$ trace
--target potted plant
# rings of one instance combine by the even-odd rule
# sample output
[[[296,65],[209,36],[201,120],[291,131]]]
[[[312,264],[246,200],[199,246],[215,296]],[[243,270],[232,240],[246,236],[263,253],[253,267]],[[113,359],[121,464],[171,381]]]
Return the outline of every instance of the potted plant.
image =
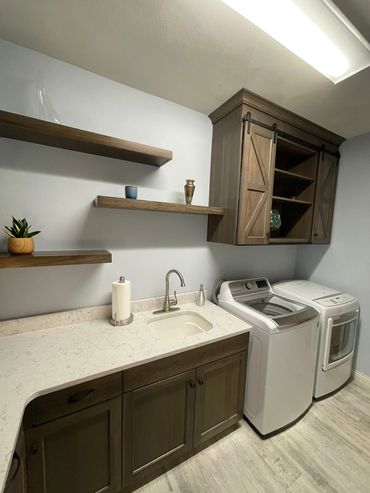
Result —
[[[17,219],[12,216],[12,225],[9,227],[5,226],[4,232],[8,235],[8,252],[12,254],[31,254],[34,250],[34,245],[33,236],[34,236],[40,233],[40,231],[30,231],[31,225],[30,226],[25,218],[21,219]]]

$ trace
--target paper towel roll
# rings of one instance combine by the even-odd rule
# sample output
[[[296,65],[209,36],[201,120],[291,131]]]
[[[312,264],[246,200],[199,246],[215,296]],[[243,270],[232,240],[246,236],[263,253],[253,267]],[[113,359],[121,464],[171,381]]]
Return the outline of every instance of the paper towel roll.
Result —
[[[131,313],[131,282],[125,279],[124,282],[118,281],[114,281],[112,284],[112,319],[115,321],[121,321],[125,320],[129,318]]]

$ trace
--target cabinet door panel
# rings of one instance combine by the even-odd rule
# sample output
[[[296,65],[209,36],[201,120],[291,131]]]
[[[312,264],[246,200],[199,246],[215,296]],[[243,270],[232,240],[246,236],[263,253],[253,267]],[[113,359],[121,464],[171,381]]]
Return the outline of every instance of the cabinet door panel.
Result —
[[[123,420],[124,438],[123,469],[125,473],[125,484],[129,483],[152,471],[165,467],[167,463],[190,451],[192,447],[192,436],[194,413],[195,387],[195,380],[196,372],[194,370],[177,375],[128,393],[124,395],[123,402],[124,407]]]
[[[197,370],[197,385],[195,416],[194,435],[194,445],[199,444],[210,438],[240,420],[243,414],[243,410],[246,370],[246,352],[242,352],[208,365],[202,367]]]
[[[242,172],[240,186],[240,195],[238,224],[237,243],[241,245],[250,244],[264,244],[268,243],[270,227],[270,215],[273,180],[273,173],[276,148],[274,141],[274,132],[254,124],[245,124],[244,131],[242,166]]]
[[[320,159],[317,178],[317,184],[315,202],[315,208],[312,235],[312,243],[330,243],[334,210],[338,169],[338,158],[329,154],[325,154]]]
[[[29,493],[115,493],[121,490],[121,396],[40,426],[27,430],[26,437]]]
[[[22,430],[19,435],[17,443],[13,457],[12,462],[4,491],[4,493],[27,493],[25,454],[24,432]]]

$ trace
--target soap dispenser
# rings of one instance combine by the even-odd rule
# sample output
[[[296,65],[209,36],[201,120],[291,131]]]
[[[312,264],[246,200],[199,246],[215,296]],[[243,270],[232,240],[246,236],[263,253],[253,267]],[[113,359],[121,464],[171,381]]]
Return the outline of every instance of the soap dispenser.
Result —
[[[196,303],[199,306],[204,306],[205,304],[205,296],[203,284],[200,284],[200,287],[197,298]]]

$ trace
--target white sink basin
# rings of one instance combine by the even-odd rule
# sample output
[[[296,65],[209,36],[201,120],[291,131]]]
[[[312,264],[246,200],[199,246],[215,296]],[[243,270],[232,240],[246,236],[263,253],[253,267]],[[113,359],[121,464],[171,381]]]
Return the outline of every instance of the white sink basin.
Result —
[[[195,312],[187,311],[180,311],[158,316],[148,321],[148,324],[155,334],[161,336],[168,338],[179,338],[206,332],[212,329],[213,325],[203,317]]]

